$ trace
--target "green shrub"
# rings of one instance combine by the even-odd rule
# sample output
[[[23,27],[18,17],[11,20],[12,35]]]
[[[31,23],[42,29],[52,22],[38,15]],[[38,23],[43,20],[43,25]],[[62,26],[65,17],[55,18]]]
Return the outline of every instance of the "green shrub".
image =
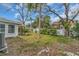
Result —
[[[41,29],[40,33],[42,34],[46,34],[47,35],[48,34],[48,30],[46,28],[42,28],[44,29]]]
[[[56,35],[56,29],[49,29],[48,33],[49,31],[49,35]]]
[[[56,35],[56,29],[47,29],[45,28],[40,31],[41,34],[50,35]]]
[[[29,29],[24,29],[25,34],[26,33],[29,32]]]
[[[76,22],[75,27],[72,28],[74,32],[73,36],[74,34],[75,36],[75,38],[79,39],[79,23],[77,23]]]

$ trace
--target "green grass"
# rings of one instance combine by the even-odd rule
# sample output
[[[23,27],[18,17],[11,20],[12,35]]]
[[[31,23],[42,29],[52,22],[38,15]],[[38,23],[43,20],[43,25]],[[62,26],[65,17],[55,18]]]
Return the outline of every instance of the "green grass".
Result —
[[[33,33],[28,36],[27,35],[23,36],[19,36],[19,37],[28,42],[28,47],[35,47],[48,46],[52,45],[54,43],[60,43],[67,44],[72,41],[72,39],[67,37],[61,36],[57,36],[45,35],[41,34],[41,36],[39,40],[38,38],[38,34]]]

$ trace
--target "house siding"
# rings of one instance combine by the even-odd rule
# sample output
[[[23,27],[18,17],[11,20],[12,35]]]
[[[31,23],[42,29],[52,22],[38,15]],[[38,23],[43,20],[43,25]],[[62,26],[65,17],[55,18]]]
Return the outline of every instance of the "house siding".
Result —
[[[15,26],[15,33],[8,33],[8,25],[14,25],[12,24],[0,22],[0,24],[5,24],[5,35],[6,39],[8,37],[16,37],[18,34],[18,25],[14,24]]]

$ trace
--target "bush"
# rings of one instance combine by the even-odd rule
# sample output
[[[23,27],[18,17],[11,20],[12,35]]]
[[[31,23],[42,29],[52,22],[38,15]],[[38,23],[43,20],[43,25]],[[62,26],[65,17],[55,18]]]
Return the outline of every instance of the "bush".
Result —
[[[30,32],[29,31],[29,29],[24,29],[24,33]]]
[[[56,35],[56,29],[47,29],[45,28],[40,31],[41,34],[50,35]]]
[[[49,35],[56,35],[56,29],[49,29],[48,33],[49,31]]]
[[[48,34],[48,30],[46,28],[42,28],[44,29],[41,29],[40,33],[43,34],[49,35]]]
[[[76,22],[75,27],[72,28],[74,32],[73,35],[76,35],[74,37],[78,39],[79,39],[79,23],[77,23]]]

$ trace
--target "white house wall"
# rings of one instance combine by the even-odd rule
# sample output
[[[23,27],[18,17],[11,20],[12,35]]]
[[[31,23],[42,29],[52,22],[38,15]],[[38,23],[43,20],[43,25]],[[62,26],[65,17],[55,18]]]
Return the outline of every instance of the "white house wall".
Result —
[[[0,24],[5,24],[5,37],[16,37],[18,34],[18,25],[15,25],[15,33],[8,33],[8,25],[11,25],[8,23],[4,23],[0,22]]]
[[[18,27],[19,26],[15,25],[15,33],[8,33],[8,23],[5,27],[5,37],[16,37],[18,34]]]

